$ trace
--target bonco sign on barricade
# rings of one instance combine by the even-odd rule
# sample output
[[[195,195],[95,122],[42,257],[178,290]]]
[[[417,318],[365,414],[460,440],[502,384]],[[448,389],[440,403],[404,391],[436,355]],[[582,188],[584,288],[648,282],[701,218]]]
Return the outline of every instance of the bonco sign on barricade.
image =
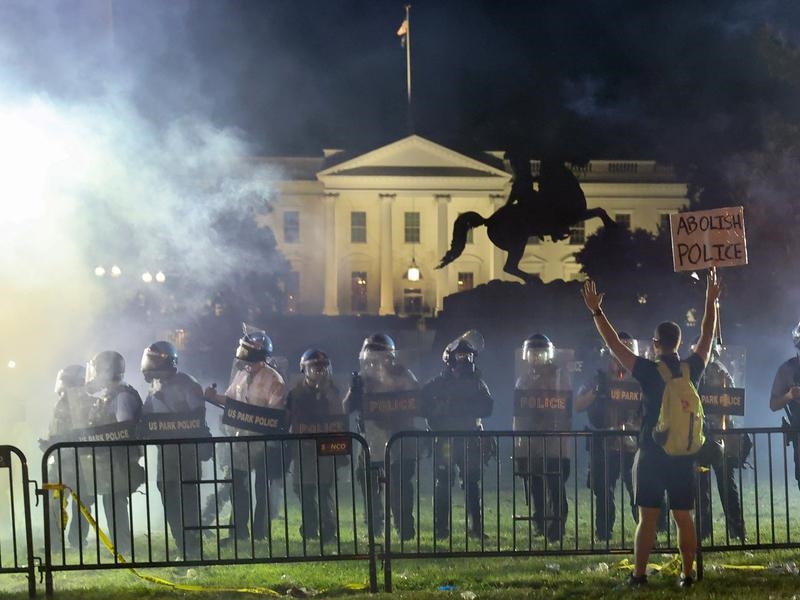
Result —
[[[631,431],[595,431],[573,432],[405,432],[390,439],[385,453],[385,531],[372,531],[370,480],[356,468],[361,454],[370,459],[362,437],[347,433],[147,441],[59,443],[47,449],[43,457],[42,514],[44,542],[33,540],[25,458],[17,449],[0,445],[0,573],[27,573],[30,595],[35,594],[33,547],[44,547],[41,569],[48,595],[53,593],[53,573],[63,571],[126,568],[148,581],[189,590],[198,586],[178,585],[141,572],[142,567],[360,560],[368,562],[369,589],[377,589],[377,558],[384,558],[385,588],[391,592],[393,563],[398,560],[482,556],[620,555],[632,553],[635,525],[624,477],[608,477],[630,450]],[[800,432],[781,428],[743,428],[709,432],[720,446],[723,464],[733,467],[733,477],[720,481],[701,522],[709,536],[700,541],[702,552],[800,547],[800,493],[793,469],[793,446]],[[252,500],[246,513],[237,515],[233,470],[260,454],[278,456],[263,463],[269,485],[260,491],[248,477],[245,490]],[[183,526],[177,537],[162,506],[157,487],[171,477],[179,477],[185,500]],[[674,531],[659,532],[656,553],[676,551]],[[392,467],[396,463],[415,470],[410,490]],[[411,527],[392,521],[391,514],[412,515],[414,536],[400,536]],[[598,501],[604,503],[605,536],[597,533]],[[557,448],[559,468],[552,471],[550,457],[536,448]],[[599,477],[614,482],[601,498],[594,481]],[[259,510],[273,511],[262,532],[258,528]],[[168,461],[171,453],[176,454],[172,473],[156,467]],[[411,510],[391,511],[391,502],[407,502]],[[201,445],[211,445],[210,460],[202,461]],[[734,515],[729,501],[732,493],[739,501]],[[243,523],[247,525],[247,537],[235,536]],[[603,456],[603,462],[589,461],[590,454]],[[249,592],[272,592],[267,588],[248,588]],[[620,402],[630,392],[620,387]],[[701,574],[704,554],[697,555]],[[539,500],[531,493],[539,488]]]

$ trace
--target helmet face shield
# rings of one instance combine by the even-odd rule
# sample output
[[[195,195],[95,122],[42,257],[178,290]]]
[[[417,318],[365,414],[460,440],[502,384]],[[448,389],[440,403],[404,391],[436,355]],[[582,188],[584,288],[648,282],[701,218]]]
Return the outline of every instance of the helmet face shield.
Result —
[[[77,365],[70,365],[60,370],[56,379],[54,391],[59,396],[69,395],[76,390],[81,390],[85,388],[86,374],[85,366]]]
[[[551,348],[543,348],[529,347],[524,351],[523,358],[530,366],[541,366],[552,362],[554,355],[554,350]]]
[[[123,378],[125,370],[125,362],[123,356],[114,351],[105,351],[99,353],[87,364],[85,377],[86,389],[91,392],[95,392],[106,388],[115,383],[121,382]]]
[[[243,323],[243,334],[239,341],[235,354],[235,358],[248,363],[261,362],[265,361],[273,353],[273,346],[272,341],[265,331]]]
[[[359,364],[361,369],[367,371],[387,368],[393,364],[395,356],[393,351],[368,348],[363,348],[359,355]]]
[[[177,372],[177,360],[178,362],[177,350],[173,344],[163,341],[152,344],[144,350],[141,363],[141,370],[146,381],[150,382],[155,379],[163,379],[169,377]]]
[[[319,387],[332,376],[332,369],[329,361],[318,360],[314,361],[310,361],[303,364],[303,372],[305,376],[305,380],[307,384],[313,387]]]

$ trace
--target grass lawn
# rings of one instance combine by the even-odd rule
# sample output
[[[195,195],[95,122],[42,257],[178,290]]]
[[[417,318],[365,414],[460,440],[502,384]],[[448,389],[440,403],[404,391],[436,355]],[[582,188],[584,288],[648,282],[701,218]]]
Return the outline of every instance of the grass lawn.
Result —
[[[582,598],[623,597],[633,592],[622,586],[628,571],[617,568],[620,557],[548,557],[544,558],[505,558],[479,559],[403,560],[394,562],[394,594],[376,594],[379,598],[528,598]],[[129,571],[59,573],[55,575],[56,598],[89,600],[113,598],[117,600],[188,597],[225,598],[256,597],[251,594],[214,591],[210,588],[270,587],[285,596],[304,597],[304,593],[325,598],[355,598],[367,596],[364,564],[349,562],[338,563],[200,567],[186,575],[186,568],[145,570],[141,572],[175,582],[199,585],[210,589],[203,592],[189,592],[174,590],[139,579]],[[649,588],[635,591],[638,598],[672,597],[676,594],[689,593],[693,597],[724,598],[797,598],[800,580],[793,565],[798,553],[789,551],[763,551],[750,556],[742,552],[706,555],[706,576],[691,591],[685,592],[676,587],[676,574],[651,574]],[[25,578],[14,575],[1,577],[0,600],[27,597]],[[757,565],[759,570],[726,570],[721,565]],[[672,557],[654,555],[652,562],[665,565]]]

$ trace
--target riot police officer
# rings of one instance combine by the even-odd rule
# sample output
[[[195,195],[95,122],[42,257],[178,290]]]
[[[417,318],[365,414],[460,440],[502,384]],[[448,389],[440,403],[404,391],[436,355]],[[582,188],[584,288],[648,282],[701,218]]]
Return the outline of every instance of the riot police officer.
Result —
[[[99,452],[92,457],[94,473],[86,475],[97,482],[96,495],[101,497],[106,518],[114,545],[119,553],[126,554],[131,550],[131,539],[129,505],[130,495],[144,482],[144,469],[137,463],[142,455],[141,447],[120,447],[111,447],[109,463],[107,453]],[[135,425],[139,420],[142,409],[142,402],[139,393],[123,380],[125,371],[125,361],[120,353],[113,351],[102,351],[93,357],[86,367],[86,389],[95,398],[88,417],[90,429],[117,423]]]
[[[788,423],[784,418],[784,425],[796,430],[800,428],[800,322],[792,330],[792,340],[797,353],[779,366],[773,381],[770,398],[770,407],[772,411],[784,410],[788,419]],[[800,441],[794,432],[790,437],[793,448],[795,467],[794,473],[796,480],[800,486]]]
[[[359,356],[360,370],[354,374],[349,391],[343,403],[345,413],[358,412],[359,426],[368,443],[372,464],[367,466],[372,485],[373,526],[376,532],[380,532],[384,521],[383,492],[381,485],[381,475],[386,444],[392,435],[402,431],[418,429],[416,402],[419,386],[417,379],[409,369],[397,362],[395,341],[385,333],[376,333],[364,339]],[[395,527],[399,530],[401,539],[409,540],[415,537],[415,524],[413,512],[414,490],[413,483],[416,461],[416,446],[412,443],[397,447],[390,458],[391,476],[394,490],[400,492],[391,494],[389,501]]]
[[[713,469],[717,482],[717,486],[730,537],[744,541],[745,537],[745,530],[738,488],[735,473],[736,468],[742,466],[749,452],[743,444],[749,444],[751,439],[745,434],[727,434],[721,439],[714,439],[709,433],[704,444],[697,456],[697,461],[701,467],[698,479],[699,533],[700,539],[710,538],[712,531],[712,521],[711,508],[712,498],[710,469]],[[720,359],[723,348],[719,340],[712,344],[710,360],[698,385],[698,390],[701,395],[722,388],[734,388],[733,379],[727,368]],[[705,413],[705,427],[709,430],[731,430],[735,425],[732,415]],[[698,344],[696,339],[691,350]]]
[[[634,503],[632,472],[633,461],[637,447],[636,438],[631,436],[604,437],[592,436],[590,448],[590,468],[589,485],[595,496],[595,535],[598,540],[605,541],[611,538],[616,518],[615,491],[617,481],[621,477],[629,496],[632,515],[636,519],[637,513]],[[639,394],[631,394],[635,398],[629,401],[612,399],[611,387],[615,385],[628,384],[632,389],[640,389],[638,384],[613,356],[607,350],[607,368],[598,370],[591,384],[584,387],[577,396],[576,411],[587,411],[590,423],[596,431],[620,431],[625,430],[638,431],[640,424],[640,403]],[[639,354],[637,341],[625,332],[619,331],[619,339],[635,354]]]
[[[179,552],[186,558],[200,558],[199,486],[196,482],[200,474],[197,446],[193,444],[177,445],[159,445],[157,468],[157,486],[161,496],[167,522],[174,538]],[[143,408],[143,414],[167,414],[183,416],[187,421],[199,420],[202,425],[194,430],[183,430],[177,437],[197,437],[205,435],[205,404],[202,387],[193,377],[178,370],[178,351],[172,343],[165,341],[157,341],[144,349],[141,362],[141,372],[150,386]],[[183,483],[188,480],[195,483]]]
[[[49,427],[49,440],[39,440],[43,450],[51,444],[63,441],[77,441],[76,431],[87,427],[89,423],[89,415],[94,399],[86,393],[85,382],[85,367],[81,365],[69,365],[60,370],[57,375],[54,390],[58,398]],[[85,474],[73,451],[65,449],[51,455],[51,462],[48,466],[48,477],[51,482],[61,481],[77,493],[85,506],[90,507],[94,502]],[[81,519],[80,505],[72,500],[71,506],[67,539],[71,547],[76,548],[85,543],[90,528],[89,524]],[[67,491],[51,495],[51,515],[50,519],[51,543],[58,544],[64,527],[58,527],[62,519],[62,501],[65,507],[70,496]]]
[[[566,481],[569,476],[571,464],[571,446],[569,438],[525,436],[518,436],[515,440],[516,462],[517,472],[526,483],[533,512],[532,517],[535,532],[545,534],[550,542],[556,542],[562,538],[568,514],[568,504],[566,492]],[[565,393],[568,386],[561,381],[568,377],[555,362],[555,347],[546,335],[535,333],[524,340],[522,351],[525,371],[516,381],[515,394]],[[566,403],[557,402],[555,408],[549,404],[546,410],[531,414],[514,416],[512,427],[513,431],[536,432],[571,430],[571,414]]]
[[[277,507],[270,502],[277,502],[277,493],[268,494],[268,484],[274,491],[283,480],[283,472],[280,447],[267,449],[267,444],[238,443],[233,445],[231,458],[233,483],[233,518],[236,538],[241,541],[249,539],[249,527],[251,500],[251,472],[255,470],[255,508],[253,516],[253,537],[259,541],[267,538],[267,519],[277,515]],[[251,328],[244,324],[244,332],[239,341],[235,354],[237,368],[224,395],[218,394],[214,386],[206,388],[204,394],[206,399],[222,407],[228,398],[248,404],[285,411],[284,386],[283,377],[267,362],[273,350],[272,341],[265,331]],[[258,435],[255,431],[223,424],[223,430],[230,436],[244,437]]]
[[[471,330],[448,344],[442,355],[444,365],[441,373],[424,385],[420,393],[421,413],[427,420],[430,431],[469,431],[482,430],[481,418],[490,417],[493,407],[493,399],[475,364],[475,357],[483,348],[483,339],[479,332]],[[470,438],[465,442],[465,437],[436,437],[434,447],[435,483],[435,534],[438,539],[444,539],[450,536],[451,490],[454,481],[452,469],[457,468],[465,490],[470,534],[479,537],[484,535],[483,526],[480,483],[482,466],[486,457],[482,455],[480,439]]]
[[[333,380],[331,360],[324,351],[310,347],[300,357],[300,370],[303,377],[288,393],[286,401],[291,433],[325,433],[346,430],[345,416],[342,411],[342,395]],[[337,517],[335,507],[334,488],[335,470],[332,457],[318,457],[315,440],[304,440],[292,446],[292,466],[294,490],[301,502],[303,522],[299,531],[306,540],[317,539],[321,532],[323,541],[333,540],[337,534]]]

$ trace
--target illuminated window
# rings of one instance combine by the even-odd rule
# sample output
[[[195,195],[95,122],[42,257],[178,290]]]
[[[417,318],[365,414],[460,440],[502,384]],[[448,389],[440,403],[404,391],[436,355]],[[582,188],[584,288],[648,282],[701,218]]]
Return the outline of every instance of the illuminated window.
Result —
[[[351,272],[351,311],[355,313],[365,313],[367,310],[367,272]]]
[[[355,211],[351,213],[351,243],[366,243],[367,239],[366,224],[366,212]]]
[[[614,218],[615,218],[616,223],[625,228],[630,229],[631,225],[631,213],[616,213]]]
[[[300,241],[299,220],[299,211],[286,211],[283,215],[283,227],[284,241],[287,243],[296,243]]]
[[[474,277],[472,272],[458,272],[458,292],[466,291],[473,289],[474,285]]]
[[[586,242],[585,227],[585,223],[582,221],[570,227],[570,232],[569,243],[572,245],[582,245]]]
[[[420,243],[420,212],[405,212],[404,217],[404,227],[405,243]]]

